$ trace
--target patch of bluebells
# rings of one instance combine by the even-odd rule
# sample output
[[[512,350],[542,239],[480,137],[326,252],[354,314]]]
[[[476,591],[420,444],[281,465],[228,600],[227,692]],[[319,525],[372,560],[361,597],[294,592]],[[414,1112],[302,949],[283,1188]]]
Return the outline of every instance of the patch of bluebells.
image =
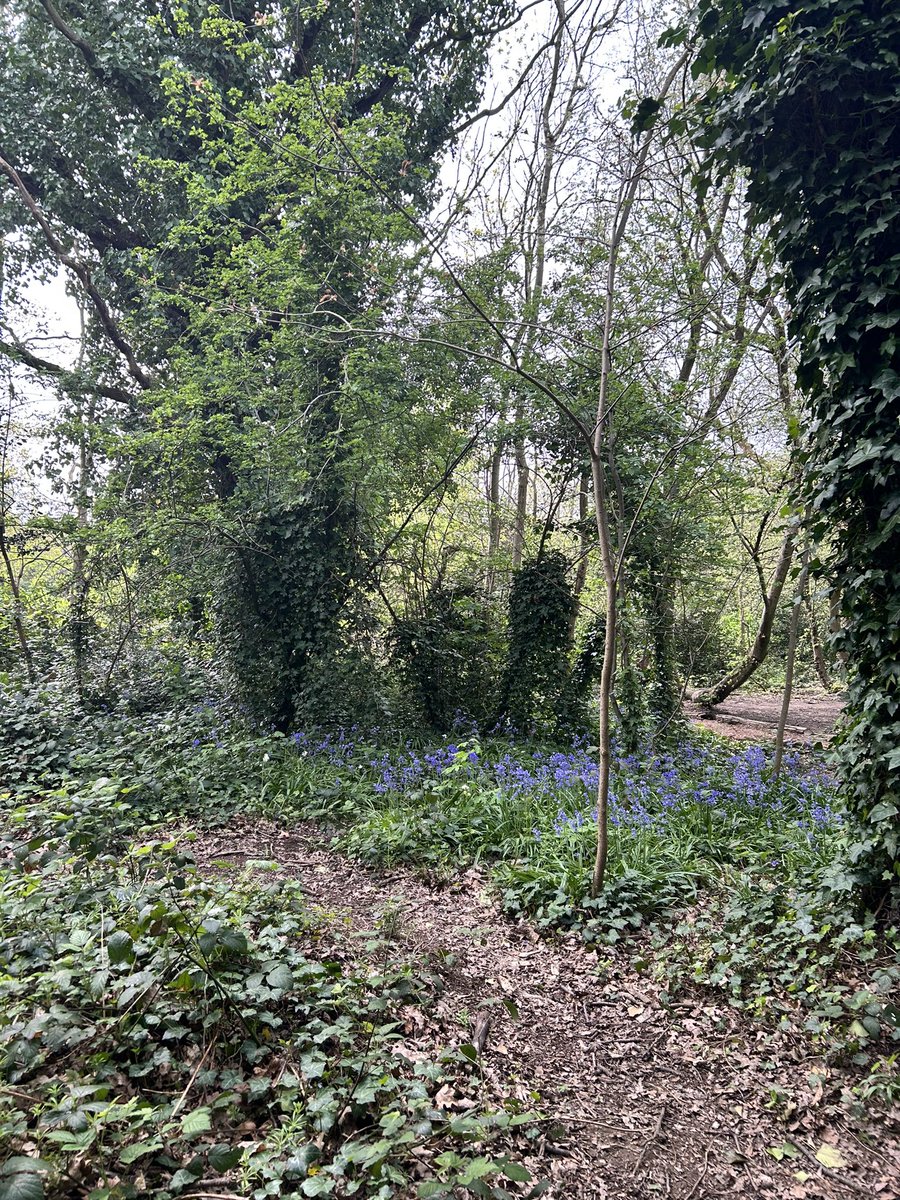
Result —
[[[349,731],[341,730],[336,733],[327,733],[321,736],[317,735],[311,736],[302,730],[289,735],[289,740],[301,755],[312,757],[326,757],[332,763],[345,763],[353,757],[356,749],[356,737],[358,730],[355,725]]]
[[[670,821],[686,811],[702,808],[739,817],[753,814],[770,824],[773,818],[791,821],[811,839],[841,819],[831,806],[834,790],[831,776],[821,761],[794,753],[785,754],[780,780],[771,780],[771,754],[763,748],[752,744],[728,754],[699,742],[687,742],[672,753],[623,754],[615,745],[609,804],[610,823],[614,828],[633,833],[652,828],[663,832]],[[318,758],[362,772],[377,795],[410,800],[452,771],[456,777],[470,778],[512,800],[528,801],[554,814],[533,827],[534,839],[579,835],[595,824],[598,769],[595,749],[582,738],[565,751],[521,746],[504,742],[499,754],[494,745],[486,756],[472,739],[421,750],[408,743],[402,750],[374,755],[357,744],[355,730],[318,737],[297,733],[291,739],[302,753]]]

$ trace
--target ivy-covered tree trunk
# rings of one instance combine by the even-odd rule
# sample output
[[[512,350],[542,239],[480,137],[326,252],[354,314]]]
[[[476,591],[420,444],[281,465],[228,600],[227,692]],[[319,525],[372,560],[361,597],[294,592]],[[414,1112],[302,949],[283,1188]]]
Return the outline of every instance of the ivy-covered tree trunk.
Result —
[[[695,71],[715,72],[698,135],[724,171],[742,165],[749,173],[748,198],[759,221],[770,223],[791,306],[791,334],[798,340],[801,360],[797,378],[807,398],[801,432],[804,501],[821,563],[812,564],[840,592],[843,627],[834,644],[846,657],[848,684],[846,723],[837,745],[852,821],[848,827],[850,859],[869,898],[900,882],[900,425],[897,420],[900,386],[900,231],[900,123],[897,119],[897,48],[900,43],[900,5],[891,0],[754,0],[699,0],[693,23],[700,42]]]
[[[671,734],[680,724],[681,695],[678,687],[675,654],[675,586],[673,576],[660,573],[651,573],[648,601],[651,640],[654,664],[654,682],[651,691],[650,707],[657,721],[659,733]]]

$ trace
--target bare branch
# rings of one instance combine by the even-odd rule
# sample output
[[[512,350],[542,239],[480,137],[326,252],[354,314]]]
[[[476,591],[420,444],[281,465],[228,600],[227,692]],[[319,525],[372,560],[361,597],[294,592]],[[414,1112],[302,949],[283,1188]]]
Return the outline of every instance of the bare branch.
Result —
[[[104,299],[94,284],[89,270],[85,264],[68,253],[55,234],[48,220],[17,172],[6,160],[0,157],[0,169],[8,178],[41,229],[48,244],[60,263],[70,269],[80,281],[91,301],[102,326],[109,339],[125,358],[129,372],[142,388],[151,388],[154,383],[153,378],[141,368],[131,347],[120,331],[117,323]]]
[[[124,404],[130,408],[134,406],[134,397],[126,390],[86,378],[83,374],[73,371],[59,364],[48,361],[35,355],[22,345],[0,340],[0,353],[8,358],[42,374],[49,375],[58,380],[63,387],[72,392],[93,394]]]

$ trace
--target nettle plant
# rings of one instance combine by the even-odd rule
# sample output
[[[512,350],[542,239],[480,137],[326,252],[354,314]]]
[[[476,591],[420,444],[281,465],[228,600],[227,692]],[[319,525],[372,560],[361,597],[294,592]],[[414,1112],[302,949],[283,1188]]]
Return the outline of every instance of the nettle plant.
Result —
[[[322,931],[307,911],[296,883],[261,882],[258,871],[202,877],[174,840],[131,841],[137,819],[114,783],[97,784],[81,797],[59,792],[23,807],[6,807],[7,835],[0,846],[0,897],[5,937],[0,959],[0,1074],[7,1084],[0,1107],[0,1136],[13,1155],[0,1168],[0,1197],[10,1200],[85,1193],[95,1200],[131,1200],[149,1193],[163,1200],[195,1190],[200,1179],[222,1180],[257,1200],[276,1195],[390,1197],[409,1187],[413,1149],[429,1163],[418,1194],[439,1197],[460,1186],[477,1195],[506,1195],[499,1179],[527,1180],[529,1172],[502,1154],[478,1154],[496,1134],[533,1119],[521,1113],[472,1111],[459,1118],[436,1106],[433,1096],[444,1083],[469,1074],[466,1056],[451,1052],[444,1062],[411,1062],[392,1052],[400,1039],[398,1009],[427,1001],[436,982],[423,968],[401,960],[387,935],[373,934],[360,958],[318,958],[303,949]]]

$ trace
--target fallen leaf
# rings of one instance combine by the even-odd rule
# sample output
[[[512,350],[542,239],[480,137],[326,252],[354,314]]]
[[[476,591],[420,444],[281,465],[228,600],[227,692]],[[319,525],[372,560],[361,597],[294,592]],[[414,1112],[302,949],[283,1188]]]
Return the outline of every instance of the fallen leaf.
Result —
[[[846,1161],[838,1149],[824,1142],[815,1153],[815,1158],[824,1166],[833,1169],[838,1169],[847,1165]]]

